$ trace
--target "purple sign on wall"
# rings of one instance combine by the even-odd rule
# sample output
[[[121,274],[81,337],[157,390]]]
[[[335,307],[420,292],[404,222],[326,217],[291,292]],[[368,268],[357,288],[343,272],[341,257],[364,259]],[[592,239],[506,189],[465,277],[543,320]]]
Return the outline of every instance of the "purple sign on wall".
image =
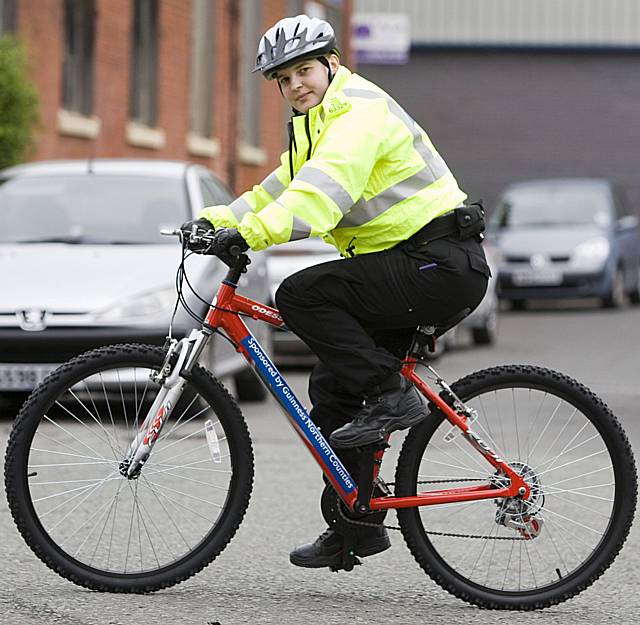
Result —
[[[408,62],[410,45],[410,24],[408,15],[401,13],[359,13],[353,15],[352,22],[353,26],[351,43],[358,63],[395,64],[403,64]]]

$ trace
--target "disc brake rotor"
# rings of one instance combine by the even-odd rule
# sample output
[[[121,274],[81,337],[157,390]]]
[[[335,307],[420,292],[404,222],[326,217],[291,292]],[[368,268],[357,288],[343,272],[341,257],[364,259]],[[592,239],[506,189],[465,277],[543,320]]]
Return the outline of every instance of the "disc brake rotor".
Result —
[[[540,478],[533,468],[524,462],[516,461],[508,463],[524,480],[531,491],[527,499],[518,496],[494,500],[498,508],[495,518],[496,523],[513,529],[519,532],[523,538],[529,540],[537,537],[541,533],[543,520],[536,516],[542,509],[544,505],[544,494]],[[491,477],[491,482],[494,487],[499,488],[508,486],[510,482],[509,478],[500,472]]]

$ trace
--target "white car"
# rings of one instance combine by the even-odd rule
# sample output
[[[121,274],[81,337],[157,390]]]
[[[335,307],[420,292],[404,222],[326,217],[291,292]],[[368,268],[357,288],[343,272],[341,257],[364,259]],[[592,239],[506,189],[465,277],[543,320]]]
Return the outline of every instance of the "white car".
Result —
[[[276,246],[270,249],[268,254],[268,273],[271,286],[271,302],[275,302],[275,292],[284,278],[307,267],[340,258],[336,249],[319,238],[312,238]],[[474,345],[489,345],[496,341],[499,303],[496,291],[496,266],[491,250],[485,249],[488,262],[494,275],[490,280],[486,295],[479,306],[466,318],[437,341],[436,348],[433,358],[437,358],[448,348],[455,346],[462,332],[468,330]],[[316,357],[300,339],[288,330],[274,329],[272,340],[276,363],[282,366],[308,366],[316,363]]]
[[[201,166],[182,162],[116,159],[84,161],[56,161],[27,164],[0,171],[0,391],[0,396],[8,400],[31,390],[55,366],[77,354],[102,345],[135,342],[163,345],[176,299],[175,275],[181,258],[181,248],[176,238],[160,236],[160,228],[173,228],[194,217],[203,206],[230,202],[233,196],[215,174]],[[263,388],[242,357],[226,342],[214,339],[202,362],[218,376],[234,376],[239,398],[258,400],[265,396]],[[189,281],[204,300],[210,301],[227,269],[217,258],[193,255],[186,264]],[[269,296],[265,258],[255,255],[249,272],[241,279],[240,288],[248,297],[267,302]],[[180,337],[197,324],[180,305],[176,315],[174,334]],[[270,347],[270,329],[264,324],[251,327],[267,351]],[[189,292],[185,283],[185,294],[191,308],[202,317],[208,307]]]
[[[275,306],[275,293],[283,280],[288,276],[307,267],[340,258],[336,248],[326,243],[321,238],[310,238],[297,241],[271,247],[267,253],[268,273],[270,284],[271,303]],[[272,342],[276,364],[281,366],[294,365],[313,365],[316,361],[316,357],[302,341],[288,329],[274,329],[272,331]]]

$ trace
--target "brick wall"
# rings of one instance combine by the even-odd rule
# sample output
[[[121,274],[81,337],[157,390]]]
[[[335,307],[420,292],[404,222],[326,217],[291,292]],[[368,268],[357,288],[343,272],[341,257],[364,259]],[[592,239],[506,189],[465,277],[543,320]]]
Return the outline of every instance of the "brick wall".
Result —
[[[96,115],[102,120],[102,129],[95,141],[83,140],[90,145],[89,149],[95,149],[95,156],[137,156],[135,148],[127,145],[124,141],[128,109],[129,87],[129,72],[131,49],[131,36],[130,31],[133,18],[129,0],[99,0],[97,7],[95,54],[96,61],[95,84],[95,103]],[[68,138],[60,135],[54,131],[60,143],[58,149],[63,152]]]
[[[38,147],[35,159],[49,158],[56,152],[58,139],[55,129],[56,125],[56,114],[61,97],[62,67],[63,50],[60,34],[62,27],[62,3],[58,0],[41,0],[36,2],[32,1],[19,2],[18,11],[18,30],[25,41],[28,49],[31,74],[39,92],[41,127],[38,136]],[[72,142],[67,149],[72,150],[82,146]]]
[[[261,148],[267,153],[267,162],[263,165],[250,165],[239,162],[236,186],[239,191],[244,191],[264,178],[279,162],[279,155],[283,148],[283,138],[282,126],[284,118],[283,108],[284,104],[277,88],[274,83],[262,80],[260,90],[261,107],[260,118],[260,124],[262,140]],[[287,2],[283,1],[262,2],[262,27],[260,31],[264,32],[285,15]]]
[[[159,78],[158,127],[164,131],[165,143],[161,149],[133,146],[125,139],[128,119],[133,8],[131,0],[96,0],[95,47],[94,115],[101,121],[100,133],[94,139],[69,136],[59,131],[58,114],[61,107],[62,70],[64,49],[63,0],[21,0],[18,4],[18,30],[27,43],[31,66],[31,76],[39,90],[41,123],[34,160],[100,157],[167,158],[198,162],[209,167],[240,192],[261,180],[277,163],[284,144],[285,105],[274,83],[261,83],[261,147],[266,155],[265,165],[245,164],[238,158],[237,145],[239,117],[239,95],[237,85],[237,55],[238,36],[233,20],[239,18],[240,1],[235,0],[218,0],[215,18],[215,76],[213,106],[213,135],[220,145],[219,155],[212,157],[196,156],[188,151],[191,39],[191,0],[159,0]],[[287,14],[288,0],[266,0],[261,2],[263,31]],[[344,6],[345,21],[349,19],[352,3],[348,0]]]

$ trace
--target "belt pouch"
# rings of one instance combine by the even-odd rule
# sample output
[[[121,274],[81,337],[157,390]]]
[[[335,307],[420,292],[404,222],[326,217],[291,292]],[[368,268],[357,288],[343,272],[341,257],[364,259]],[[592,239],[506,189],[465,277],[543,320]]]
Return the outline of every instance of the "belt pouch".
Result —
[[[455,213],[459,234],[460,240],[465,240],[484,232],[485,228],[484,214],[484,210],[481,203],[474,203],[467,206],[463,206],[456,209]]]

